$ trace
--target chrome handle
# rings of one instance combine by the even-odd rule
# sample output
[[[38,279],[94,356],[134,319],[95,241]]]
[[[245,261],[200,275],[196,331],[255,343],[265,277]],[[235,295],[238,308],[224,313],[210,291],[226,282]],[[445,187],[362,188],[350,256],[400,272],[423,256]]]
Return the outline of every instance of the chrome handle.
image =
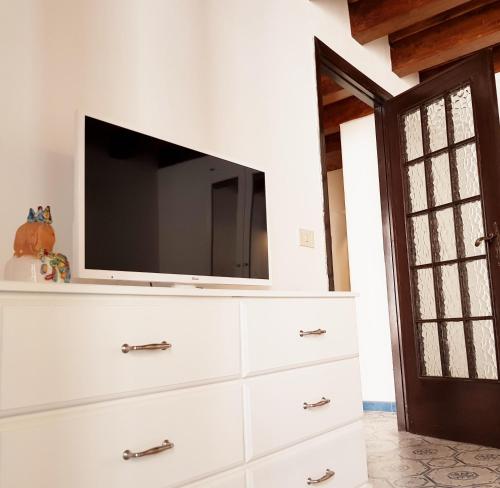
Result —
[[[304,402],[303,407],[305,410],[313,408],[315,408],[327,405],[332,402],[331,401],[331,400],[324,397],[321,397],[323,398],[319,401],[315,403],[308,403]]]
[[[326,334],[327,331],[323,329],[317,329],[315,330],[310,331],[306,331],[300,330],[299,332],[301,337],[312,335],[321,335]]]
[[[307,484],[309,485],[318,484],[327,481],[331,479],[335,476],[335,472],[329,469],[327,469],[325,475],[320,478],[316,479],[308,478],[307,480]]]
[[[150,350],[167,350],[173,346],[165,341],[159,343],[147,344],[143,345],[131,346],[127,344],[122,344],[121,350],[123,353],[127,353],[131,351]]]
[[[165,440],[161,446],[154,447],[150,449],[140,452],[132,452],[129,450],[125,450],[122,455],[124,460],[127,460],[157,454],[173,448],[174,444],[167,440]]]
[[[493,233],[490,233],[485,236],[476,239],[475,243],[475,247],[479,247],[483,241],[486,242],[486,243],[491,241],[497,237],[497,234]]]

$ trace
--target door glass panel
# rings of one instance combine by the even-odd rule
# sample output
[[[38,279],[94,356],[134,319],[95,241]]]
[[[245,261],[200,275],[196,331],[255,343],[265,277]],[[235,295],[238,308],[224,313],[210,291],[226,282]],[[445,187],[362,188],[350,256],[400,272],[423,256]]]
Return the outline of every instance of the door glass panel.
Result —
[[[486,251],[485,246],[483,241],[477,248],[475,244],[476,239],[484,235],[484,230],[481,201],[467,203],[460,206],[461,223],[463,234],[463,241],[464,257],[468,257],[480,255],[484,255]]]
[[[416,275],[416,295],[415,300],[417,303],[417,315],[419,319],[436,319],[436,306],[434,290],[433,273],[432,269],[428,268],[418,269]]]
[[[458,189],[460,198],[463,199],[479,195],[480,191],[477,156],[475,143],[471,143],[460,147],[455,150],[455,156],[458,178]]]
[[[487,379],[498,379],[495,330],[486,248],[484,242],[476,248],[475,241],[486,234],[486,226],[484,222],[471,90],[468,84],[449,91],[402,115],[401,122],[404,174],[407,193],[405,208],[407,223],[408,252],[411,264],[413,309],[422,376],[456,378]]]
[[[462,311],[459,276],[457,263],[440,267],[442,284],[443,312],[443,318],[457,318],[462,317]]]
[[[425,168],[424,163],[411,164],[407,169],[408,184],[409,192],[408,190],[410,211],[415,212],[423,210],[427,208],[427,197],[425,175]]]
[[[444,97],[430,104],[426,108],[427,128],[429,152],[433,152],[447,146],[447,141],[446,118]]]
[[[493,324],[493,322],[484,320],[485,321],[474,321],[472,324],[474,347],[476,360],[476,367],[478,378],[487,379],[498,379],[498,372]]]
[[[420,108],[410,112],[403,117],[403,121],[405,138],[405,149],[406,161],[411,161],[423,156],[423,143],[422,138],[421,117]]]
[[[428,219],[428,215],[421,215],[411,218],[412,232],[412,255],[414,264],[418,265],[427,264],[432,261],[431,254],[430,239]]]
[[[468,287],[468,292],[470,303],[471,316],[478,317],[490,316],[492,314],[491,303],[489,280],[486,261],[485,259],[471,261],[466,263]]]
[[[423,323],[421,327],[422,353],[424,369],[425,370],[424,374],[427,376],[443,376],[442,370],[438,329],[438,323]]]
[[[432,192],[434,206],[446,204],[452,201],[452,194],[450,173],[449,158],[448,153],[444,153],[432,158],[431,159],[431,172],[433,185]]]
[[[451,105],[452,125],[453,142],[456,143],[470,138],[474,136],[474,125],[473,110],[470,86],[465,86],[455,91],[450,94]]]
[[[436,241],[438,252],[440,262],[441,261],[453,260],[457,258],[456,242],[455,237],[455,227],[453,209],[451,208],[447,208],[443,210],[435,212],[435,216],[437,228],[437,234],[434,234]]]
[[[449,363],[450,377],[467,378],[469,375],[467,357],[466,344],[465,339],[464,326],[462,322],[450,322],[445,324],[446,328],[446,336],[449,358]]]

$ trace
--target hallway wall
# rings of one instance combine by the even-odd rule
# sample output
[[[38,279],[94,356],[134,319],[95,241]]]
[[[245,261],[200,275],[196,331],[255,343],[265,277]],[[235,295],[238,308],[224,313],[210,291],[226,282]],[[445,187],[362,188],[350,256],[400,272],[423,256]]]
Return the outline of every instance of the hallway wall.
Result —
[[[358,301],[358,319],[363,400],[394,402],[395,398],[387,292],[387,286],[383,242],[375,124],[374,116],[370,115],[341,125],[341,136],[349,258],[352,289],[360,293]]]

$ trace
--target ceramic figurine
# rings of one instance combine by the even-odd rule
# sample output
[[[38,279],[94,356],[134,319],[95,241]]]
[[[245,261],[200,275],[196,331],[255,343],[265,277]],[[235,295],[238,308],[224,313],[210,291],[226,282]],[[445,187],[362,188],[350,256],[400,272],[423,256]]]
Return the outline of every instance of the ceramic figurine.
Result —
[[[35,213],[33,209],[34,208],[30,208],[27,220],[28,223],[31,223],[36,221]]]
[[[5,279],[10,280],[41,282],[70,282],[71,274],[69,262],[66,256],[53,251],[56,239],[52,224],[51,206],[44,207],[39,206],[36,212],[30,207],[27,222],[20,226],[16,233],[14,243],[14,256],[8,261],[5,271]]]
[[[41,263],[40,272],[45,278],[45,280],[51,280],[55,282],[70,282],[71,278],[71,273],[68,259],[64,254],[49,252],[42,249],[39,254],[40,261]]]

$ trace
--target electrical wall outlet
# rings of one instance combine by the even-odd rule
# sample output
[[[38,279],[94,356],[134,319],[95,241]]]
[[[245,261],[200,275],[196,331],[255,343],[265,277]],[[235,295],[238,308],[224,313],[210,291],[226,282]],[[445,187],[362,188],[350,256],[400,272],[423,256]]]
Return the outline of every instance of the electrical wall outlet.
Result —
[[[299,229],[299,240],[300,246],[305,247],[314,248],[315,246],[315,242],[314,231],[306,229]]]

